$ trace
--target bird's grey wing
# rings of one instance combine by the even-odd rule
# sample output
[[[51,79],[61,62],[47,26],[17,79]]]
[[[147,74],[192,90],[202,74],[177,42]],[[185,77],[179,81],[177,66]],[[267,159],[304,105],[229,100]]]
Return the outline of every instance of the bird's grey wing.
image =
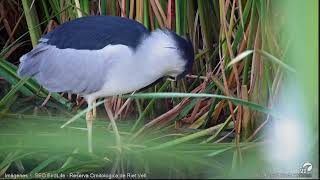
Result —
[[[18,71],[18,76],[22,77],[29,76],[33,76],[39,72],[39,65],[40,65],[39,61],[35,60],[31,60],[34,58],[32,57],[35,57],[40,53],[47,50],[50,46],[45,45],[47,44],[40,43],[30,52],[24,55],[20,58],[20,63]]]
[[[110,69],[107,58],[102,57],[103,49],[108,46],[116,46],[121,45],[126,47],[129,52],[137,47],[142,39],[150,33],[142,24],[129,19],[112,16],[89,16],[67,22],[59,26],[55,29],[42,37],[39,41],[40,44],[36,46],[33,50],[20,58],[21,63],[18,70],[19,77],[27,76],[34,77],[39,83],[52,92],[65,92],[67,91],[80,94],[88,94],[99,90],[105,82],[106,73],[107,69]],[[123,51],[118,51],[112,47],[115,56],[123,54]]]
[[[103,50],[85,50],[63,49],[59,49],[54,46],[41,43],[29,53],[25,55],[21,59],[21,64],[18,71],[18,76],[29,76],[33,77],[43,86],[51,92],[70,92],[80,94],[89,94],[97,91],[104,85],[108,67],[110,64]]]

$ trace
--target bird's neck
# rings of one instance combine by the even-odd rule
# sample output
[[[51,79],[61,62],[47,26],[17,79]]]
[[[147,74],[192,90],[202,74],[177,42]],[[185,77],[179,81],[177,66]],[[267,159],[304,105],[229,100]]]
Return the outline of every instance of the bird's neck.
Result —
[[[137,50],[132,56],[131,58],[127,59],[126,63],[122,65],[121,69],[125,69],[117,78],[119,80],[113,84],[117,84],[118,87],[122,87],[124,82],[131,89],[126,89],[125,92],[121,92],[122,94],[134,91],[145,87],[151,84],[160,78],[167,75],[167,72],[170,67],[166,58],[158,52],[153,50],[147,51],[141,51]],[[125,68],[122,66],[126,66]],[[122,88],[120,89],[124,89],[126,88]]]
[[[137,55],[132,62],[132,65],[137,68],[135,70],[139,72],[138,74],[145,77],[155,78],[159,78],[166,75],[166,71],[169,67],[168,65],[164,63],[164,61],[161,57],[153,56],[151,51],[150,53],[142,55]]]
[[[152,83],[156,80],[166,75],[166,71],[167,67],[164,65],[160,65],[156,62],[162,61],[161,57],[159,57],[153,56],[151,52],[143,55],[141,54],[136,54],[133,58],[128,65],[130,68],[130,74],[133,75],[129,78],[131,78],[138,83],[140,82],[144,86],[148,85]]]

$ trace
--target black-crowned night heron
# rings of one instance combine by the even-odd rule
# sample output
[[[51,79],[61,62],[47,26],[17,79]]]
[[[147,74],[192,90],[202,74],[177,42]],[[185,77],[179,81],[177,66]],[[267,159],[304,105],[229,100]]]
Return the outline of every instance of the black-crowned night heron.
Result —
[[[20,59],[20,65],[18,71],[19,77],[32,77],[50,92],[67,92],[82,95],[86,100],[90,108],[97,98],[118,95],[128,93],[145,87],[160,78],[165,76],[169,76],[179,79],[183,77],[191,70],[194,58],[192,43],[173,32],[168,30],[157,30],[153,32],[149,32],[143,25],[130,19],[113,16],[89,16],[80,18],[64,23],[45,35],[39,40],[39,44],[30,52],[24,55]],[[92,152],[92,120],[96,117],[95,110],[87,112],[86,117],[89,141],[89,151]]]

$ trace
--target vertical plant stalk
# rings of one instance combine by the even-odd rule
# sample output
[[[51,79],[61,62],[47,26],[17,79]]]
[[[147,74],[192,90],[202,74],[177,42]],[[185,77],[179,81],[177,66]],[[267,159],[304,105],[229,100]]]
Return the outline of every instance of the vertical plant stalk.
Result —
[[[141,0],[137,0],[136,3],[136,16],[135,20],[141,23],[143,23],[143,1]]]
[[[182,1],[181,8],[181,32],[183,36],[186,36],[187,30],[187,25],[186,27],[187,23],[186,23],[187,21],[187,11],[186,13],[187,9],[187,2],[191,3],[189,2],[191,1]]]
[[[75,0],[75,4],[78,18],[82,17],[83,16],[81,10],[80,4],[79,0]]]
[[[236,33],[235,38],[233,42],[232,47],[233,51],[236,51],[238,47],[240,40],[244,37],[243,33],[245,33],[243,28],[241,27],[243,26],[238,26],[238,29]],[[243,14],[243,18],[244,24],[246,24],[248,20],[248,18],[250,11],[252,3],[252,1],[255,1],[253,0],[248,0],[244,9]]]
[[[50,17],[47,5],[46,3],[48,2],[45,1],[41,1],[43,8],[43,9],[45,13],[46,19],[50,19]]]
[[[241,135],[241,139],[247,139],[251,133],[251,129],[250,114],[250,109],[248,107],[244,106],[242,106],[243,114],[242,112],[242,117],[241,130],[242,128]],[[247,101],[249,100],[248,95],[248,90],[247,85],[242,85],[241,92],[242,99]]]
[[[143,0],[138,0],[140,1],[139,4],[139,19],[140,21],[139,22],[143,23],[143,16],[144,12],[143,9],[144,11],[143,4]]]
[[[166,22],[168,22],[166,20],[167,18],[162,8],[160,2],[159,4],[159,0],[155,0],[155,5],[156,3],[157,8],[159,11],[162,18],[162,20],[164,23],[167,28],[167,26]]]
[[[64,9],[66,2],[65,0],[60,0],[60,5],[61,17],[61,21],[64,22],[66,21],[67,17],[67,11],[61,11]]]
[[[229,52],[229,57],[232,59],[234,59],[234,53],[232,49],[231,42],[231,34],[230,32],[230,37],[227,28],[227,23],[225,19],[226,15],[226,11],[224,11],[225,7],[224,6],[224,2],[221,0],[220,0],[222,12],[221,21],[223,30],[224,30],[225,35],[227,44],[227,48]],[[233,71],[236,79],[237,89],[237,95],[239,98],[240,93],[240,89],[239,74],[238,74],[236,65],[233,65],[232,68]],[[235,2],[232,7],[231,18],[232,19],[234,11],[235,6]],[[231,27],[230,26],[230,31],[232,31]],[[228,56],[224,56],[226,57]],[[224,58],[226,59],[228,58]]]
[[[41,35],[40,28],[40,27],[35,28],[39,23],[38,17],[34,5],[31,8],[30,6],[32,2],[31,0],[22,0],[22,3],[26,19],[29,32],[33,48],[34,47],[36,46]]]
[[[234,15],[235,11],[235,7],[236,1],[233,1],[232,6],[230,18],[229,25],[228,38],[231,39],[232,34],[234,25],[234,21],[235,13]]]
[[[134,0],[130,0],[130,7],[129,18],[132,19],[133,19],[134,11],[134,7],[135,1]]]
[[[242,4],[241,0],[237,0],[238,5],[238,9],[240,17],[241,25],[243,29],[245,29],[244,25],[243,16],[242,8]],[[244,38],[246,41],[246,34],[244,34]]]
[[[168,29],[172,30],[172,17],[173,19],[172,11],[172,7],[174,2],[173,1],[175,0],[168,0],[167,11],[167,20],[166,24]]]
[[[162,29],[165,27],[164,23],[158,10],[154,0],[151,0],[150,3],[151,6],[154,13],[156,17],[157,21]]]
[[[126,1],[125,0],[121,0],[121,17],[126,17]]]
[[[107,7],[106,1],[108,0],[99,0],[100,2],[100,7],[101,15],[106,15],[107,11],[106,13]]]
[[[198,8],[200,23],[201,31],[203,35],[203,41],[205,45],[206,48],[209,48],[210,52],[209,54],[213,53],[212,52],[213,38],[214,31],[212,27],[213,22],[211,22],[209,21],[213,18],[210,15],[210,9],[208,9],[210,5],[210,2],[208,1],[202,0],[198,0]]]
[[[140,0],[135,0],[136,4],[135,9],[135,20],[139,22],[141,21],[139,21],[140,17],[139,19],[140,12],[140,8],[139,10],[140,6]]]
[[[229,31],[227,30],[227,26],[226,21],[220,21],[223,22],[223,27],[226,35],[227,45],[229,52],[229,54],[232,59],[234,58],[234,54],[231,43],[231,37],[234,24],[234,20],[233,19],[235,11],[235,1],[233,1],[232,6],[230,18],[229,27]],[[241,123],[242,115],[242,109],[240,106],[237,116],[237,120],[235,125],[236,129],[235,128],[236,136],[236,143],[239,144],[240,140]],[[240,92],[241,94],[240,87],[240,83],[238,69],[236,65],[233,65],[232,67],[232,71],[236,81],[237,92],[237,96],[240,97]],[[226,16],[226,11],[223,12],[224,16],[225,18]]]
[[[251,15],[249,25],[249,31],[247,47],[249,49],[253,49],[253,43],[255,36],[254,37],[255,27],[255,23],[254,23],[256,20],[256,9],[255,2],[254,0],[252,6],[251,11]],[[251,58],[254,56],[250,56],[245,59],[245,63],[243,71],[242,80],[243,78],[242,84],[244,85],[248,85],[249,67],[251,62]]]
[[[230,96],[230,92],[228,87],[228,83],[226,77],[226,75],[224,67],[224,63],[225,59],[224,60],[222,55],[224,51],[225,53],[225,48],[224,43],[223,44],[219,46],[219,50],[220,66],[224,86],[227,96]],[[219,2],[220,4],[220,20],[222,24],[224,21],[224,14],[222,9],[224,8],[223,3],[224,2],[220,0]],[[229,100],[228,103],[232,119],[234,123],[235,124],[236,124],[235,121],[233,106],[231,102]],[[222,30],[221,31],[220,36],[221,34],[221,39],[220,41],[223,42],[222,39],[224,39],[226,33],[222,33],[225,31]],[[222,46],[223,51],[222,53],[220,47],[221,47]],[[222,25],[220,28],[220,29],[223,29]],[[223,57],[226,58],[226,55]]]
[[[148,6],[149,8],[148,0],[143,0],[143,12],[144,10],[143,17],[143,22],[144,26],[148,29],[150,29],[149,20],[149,11]]]
[[[181,21],[180,23],[181,18],[180,7],[180,2],[182,1],[176,0],[175,1],[175,12],[176,20],[175,25],[176,23],[176,29],[175,29],[177,34],[180,35],[181,35]]]
[[[111,14],[112,16],[116,16],[117,10],[117,4],[116,0],[111,0]]]
[[[261,84],[263,72],[263,68],[261,60],[261,54],[260,54],[256,51],[261,48],[261,38],[260,21],[259,21],[257,29],[255,36],[254,49],[253,57],[251,65],[250,88],[249,98],[250,100],[259,104],[262,103],[261,88]],[[254,128],[258,126],[258,123],[261,119],[261,114],[255,111],[253,111],[250,118],[255,121],[252,121],[253,127]]]
[[[129,17],[130,7],[130,1],[129,0],[125,0],[126,8],[126,17]]]
[[[85,13],[87,16],[90,15],[90,1],[88,0],[82,0],[83,2],[83,9]]]
[[[153,31],[155,28],[155,20],[154,16],[155,16],[151,6],[150,3],[148,7],[149,12],[149,16],[150,26],[151,31]]]
[[[189,33],[189,37],[188,38],[194,37],[193,36],[194,32],[195,16],[194,6],[193,2],[188,1],[186,4],[187,5],[186,10],[186,16],[187,16],[186,20],[186,24],[187,32]],[[193,41],[193,46],[195,44]],[[192,39],[193,40],[194,42],[194,39]]]

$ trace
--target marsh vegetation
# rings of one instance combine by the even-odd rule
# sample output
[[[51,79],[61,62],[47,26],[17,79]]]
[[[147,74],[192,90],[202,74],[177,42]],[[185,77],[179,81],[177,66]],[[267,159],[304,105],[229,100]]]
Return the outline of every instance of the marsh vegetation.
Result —
[[[295,109],[303,109],[304,119],[309,139],[318,133],[317,94],[317,70],[318,63],[316,30],[317,26],[313,24],[318,12],[316,0],[304,4],[298,1],[254,0],[200,0],[196,1],[172,0],[48,0],[41,1],[23,0],[1,0],[0,5],[0,169],[0,177],[10,174],[26,174],[37,177],[44,173],[53,175],[61,173],[100,174],[139,174],[151,178],[191,178],[259,177],[270,163],[264,154],[265,148],[273,139],[268,138],[266,129],[273,121],[290,116],[279,107],[286,106],[284,102],[300,104]],[[88,15],[107,15],[120,16],[136,20],[152,31],[158,28],[162,29],[167,28],[192,40],[196,57],[191,74],[179,81],[161,80],[155,85],[136,93],[108,98],[121,136],[122,145],[121,154],[115,146],[115,136],[110,126],[103,99],[99,99],[98,117],[94,124],[94,154],[88,154],[84,114],[86,110],[86,102],[75,94],[50,93],[31,78],[20,79],[16,73],[20,57],[31,50],[37,43],[40,37],[66,21]],[[316,149],[317,143],[312,139],[306,148],[311,157],[318,156]],[[297,7],[301,7],[300,15],[294,14]],[[69,121],[73,121],[63,128],[59,127]],[[305,21],[304,17],[314,17],[309,21]],[[302,90],[292,95],[293,89]],[[311,42],[306,45],[305,37]],[[288,6],[293,3],[298,6]]]

